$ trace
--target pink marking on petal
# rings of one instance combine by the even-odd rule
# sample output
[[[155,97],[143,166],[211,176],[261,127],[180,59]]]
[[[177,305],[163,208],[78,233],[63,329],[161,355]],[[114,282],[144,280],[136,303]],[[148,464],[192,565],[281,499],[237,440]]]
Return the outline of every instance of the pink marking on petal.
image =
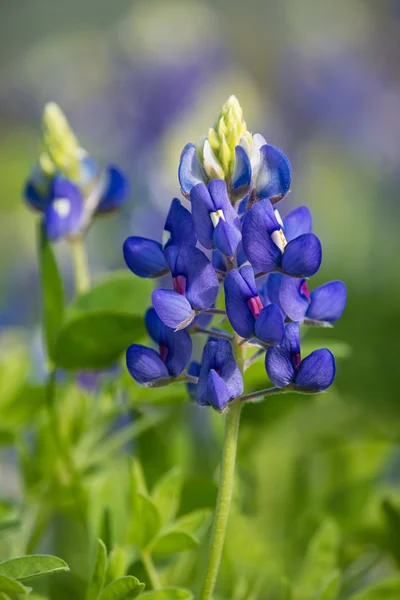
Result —
[[[186,277],[182,275],[178,275],[178,276],[173,278],[173,290],[183,296],[187,295],[186,294]]]
[[[310,303],[311,300],[310,293],[308,287],[307,282],[304,280],[300,287],[300,293],[304,296],[305,296]]]
[[[251,311],[254,318],[256,319],[259,317],[260,313],[263,308],[263,305],[259,296],[258,296],[250,298],[247,302],[247,303]]]
[[[168,347],[164,346],[165,345],[160,345],[159,350],[160,356],[162,361],[165,363],[167,359],[168,353],[169,352]]]
[[[295,367],[297,371],[299,370],[301,361],[301,357],[300,353],[294,353],[293,355],[293,359]]]

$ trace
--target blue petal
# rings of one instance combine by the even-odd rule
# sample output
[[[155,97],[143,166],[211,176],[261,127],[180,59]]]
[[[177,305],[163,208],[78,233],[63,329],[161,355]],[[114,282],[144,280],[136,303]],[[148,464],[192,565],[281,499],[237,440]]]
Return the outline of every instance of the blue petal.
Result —
[[[197,239],[192,215],[181,203],[176,197],[172,201],[171,205],[165,224],[164,229],[169,232],[170,232],[171,236],[165,247],[166,248],[171,245],[178,245],[185,243],[196,246]]]
[[[230,392],[225,382],[218,374],[213,368],[208,374],[207,387],[207,404],[208,404],[214,407],[218,410],[223,410],[231,398],[230,396]]]
[[[255,319],[247,303],[252,296],[249,287],[241,275],[237,270],[233,269],[226,276],[224,281],[225,299],[227,314],[230,322],[233,328],[241,337],[246,338],[251,337],[254,333],[254,325]]]
[[[308,318],[322,321],[334,322],[339,319],[343,312],[346,304],[347,296],[347,292],[345,284],[341,281],[332,281],[316,288],[311,294],[311,302],[306,315]]]
[[[216,246],[218,250],[227,256],[232,257],[234,254],[242,237],[240,230],[236,227],[231,225],[225,221],[221,218],[218,223],[214,230],[213,238]]]
[[[158,353],[154,350],[138,344],[133,344],[128,349],[126,353],[126,362],[128,370],[132,377],[140,384],[146,386],[150,385],[159,379],[168,378],[169,374],[166,366],[161,359]]]
[[[298,323],[290,323],[285,326],[284,337],[279,347],[276,346],[268,348],[266,355],[265,362],[266,370],[269,378],[274,385],[279,388],[285,387],[293,382],[296,375],[297,374],[294,361],[294,355],[300,354],[300,335]]]
[[[201,244],[206,248],[211,249],[213,246],[213,225],[209,213],[214,211],[214,206],[210,195],[205,184],[199,184],[192,188],[190,194],[190,198],[192,206],[192,214],[198,239]]]
[[[24,196],[27,202],[35,209],[43,212],[52,198],[52,179],[46,175],[37,163],[32,169],[31,174],[25,185],[24,192]]]
[[[288,317],[293,321],[297,321],[302,322],[309,306],[309,301],[305,295],[301,292],[302,286],[307,284],[304,279],[295,279],[288,276],[283,276],[280,288],[280,303],[283,310]]]
[[[317,392],[326,390],[332,384],[335,377],[336,369],[334,356],[328,349],[324,348],[313,352],[302,361],[300,367],[299,371],[295,379],[295,384],[297,388],[306,392]]]
[[[280,150],[272,145],[266,144],[260,148],[261,161],[256,179],[255,186],[257,193],[260,198],[268,198],[276,202],[283,198],[289,190],[291,181],[291,169],[289,161],[285,154]]]
[[[83,199],[79,189],[75,184],[68,180],[56,177],[53,181],[52,201],[45,210],[44,225],[48,239],[55,241],[67,235],[72,235],[78,233],[82,223],[83,215]]]
[[[313,233],[302,235],[288,243],[285,249],[282,259],[282,270],[289,275],[300,277],[308,277],[314,275],[318,270],[321,264],[322,258],[322,249],[320,241]]]
[[[87,153],[80,161],[80,175],[79,182],[82,187],[85,187],[91,185],[99,174],[99,169],[97,164]]]
[[[191,337],[187,331],[183,330],[175,332],[171,329],[165,328],[165,345],[168,349],[167,356],[165,362],[169,372],[174,378],[181,374],[190,360],[192,352],[192,341]]]
[[[249,289],[250,297],[254,297],[258,295],[258,292],[253,269],[250,265],[245,265],[240,268],[240,274],[247,285]]]
[[[97,213],[103,213],[118,210],[126,199],[129,192],[129,183],[125,174],[117,166],[109,165],[105,170],[104,177],[105,175],[105,181],[102,195],[96,210]]]
[[[179,247],[175,246],[171,246],[164,252],[171,269],[173,276],[182,275],[186,278],[186,296],[191,305],[196,309],[205,309],[211,307],[214,303],[218,295],[219,285],[218,278],[212,265],[209,260],[201,250],[193,246],[187,244],[183,244]]]
[[[212,255],[212,264],[214,268],[224,272],[228,271],[227,270],[227,263],[225,258],[223,254],[217,250],[213,250]]]
[[[281,307],[280,300],[280,288],[282,281],[283,275],[279,273],[271,273],[268,277],[266,282],[267,294],[270,302],[280,307]]]
[[[283,220],[284,227],[283,228],[285,236],[288,242],[303,234],[312,232],[312,216],[310,210],[305,206],[300,206],[291,211]]]
[[[226,182],[219,179],[212,179],[208,185],[208,189],[213,207],[211,211],[222,210],[224,214],[225,220],[229,225],[235,226],[240,230],[240,220],[237,213],[231,203],[228,193]]]
[[[125,241],[123,245],[123,253],[126,264],[131,271],[140,277],[149,278],[156,277],[164,273],[168,270],[168,266],[166,262],[161,244],[153,240],[135,236],[130,236]]]
[[[248,260],[243,247],[243,243],[241,240],[238,245],[236,252],[236,258],[238,266],[240,267],[245,264]]]
[[[146,311],[145,318],[145,324],[149,335],[155,343],[159,344],[163,343],[165,329],[166,327],[158,316],[154,308],[150,308]]]
[[[158,316],[164,324],[173,329],[180,329],[188,326],[194,318],[195,314],[188,300],[183,296],[171,290],[161,289],[155,289],[152,294],[152,301]]]
[[[261,340],[268,343],[276,344],[280,344],[283,338],[285,329],[283,317],[280,309],[275,304],[271,304],[263,308],[259,316],[255,322],[255,335]]]
[[[189,143],[184,148],[181,155],[178,173],[178,177],[183,194],[189,194],[192,188],[198,184],[206,182],[205,174],[197,154],[196,148],[194,144]]]
[[[235,147],[235,166],[232,178],[232,186],[236,200],[242,198],[247,192],[252,179],[252,169],[249,157],[246,151],[243,147],[239,145]]]
[[[197,385],[197,402],[202,405],[209,405],[208,392],[208,377],[211,370],[219,371],[220,377],[223,379],[228,390],[230,399],[241,395],[243,391],[243,378],[233,356],[231,344],[226,340],[218,339],[218,341],[211,341],[206,344],[204,348],[199,377],[199,381]]]
[[[263,272],[269,272],[273,270],[280,264],[281,258],[281,253],[279,249],[271,239],[271,234],[280,228],[275,216],[273,208],[268,199],[257,203],[247,212],[243,222],[242,232],[243,240],[243,247],[246,255],[254,268]]]

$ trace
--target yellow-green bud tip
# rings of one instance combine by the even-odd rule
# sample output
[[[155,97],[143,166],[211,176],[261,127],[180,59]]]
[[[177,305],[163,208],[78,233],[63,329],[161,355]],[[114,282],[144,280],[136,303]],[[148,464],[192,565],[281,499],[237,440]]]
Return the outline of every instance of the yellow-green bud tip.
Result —
[[[67,177],[77,181],[79,178],[79,154],[80,150],[78,141],[67,120],[64,114],[58,105],[54,102],[50,102],[45,105],[44,109],[42,122],[43,132],[43,145],[45,154],[48,156],[48,160],[52,162],[55,168],[54,170],[58,170]]]

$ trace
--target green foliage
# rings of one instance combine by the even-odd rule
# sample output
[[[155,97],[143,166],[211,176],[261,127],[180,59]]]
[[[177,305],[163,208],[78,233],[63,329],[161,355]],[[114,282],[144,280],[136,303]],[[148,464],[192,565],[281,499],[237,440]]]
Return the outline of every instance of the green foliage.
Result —
[[[97,600],[103,589],[106,577],[107,557],[107,550],[105,545],[101,539],[97,539],[97,543],[95,560],[93,570],[90,578],[86,595],[86,600]]]
[[[115,580],[106,587],[100,595],[99,600],[132,600],[142,593],[141,592],[144,588],[144,584],[140,583],[138,579],[132,576],[126,576]]]
[[[159,480],[152,493],[152,498],[160,513],[161,518],[164,524],[168,522],[175,517],[179,507],[181,492],[183,481],[181,470],[177,468],[174,468],[161,479]]]
[[[193,600],[194,597],[192,593],[188,590],[176,588],[163,589],[163,590],[147,592],[142,595],[142,598],[148,600]]]
[[[382,581],[366,589],[361,591],[353,596],[351,596],[351,600],[397,600],[400,596],[400,577],[396,577],[383,581]]]
[[[0,574],[0,591],[6,594],[29,594],[29,589],[25,587],[22,583],[9,577]]]
[[[62,560],[54,556],[44,555],[30,555],[11,559],[0,563],[0,574],[16,580],[22,581],[48,574],[65,571],[69,570],[68,565]]]

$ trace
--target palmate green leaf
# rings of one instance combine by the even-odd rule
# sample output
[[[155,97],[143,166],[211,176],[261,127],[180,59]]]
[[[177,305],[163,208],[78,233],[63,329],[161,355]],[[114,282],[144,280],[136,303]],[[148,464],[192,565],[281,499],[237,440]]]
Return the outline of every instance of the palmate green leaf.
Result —
[[[58,337],[54,352],[54,359],[57,366],[67,369],[100,369],[109,367],[116,362],[128,346],[144,334],[144,326],[143,315],[124,314],[114,311],[98,311],[94,312],[84,313],[67,320],[61,330]]]
[[[134,543],[138,545],[140,549],[144,549],[148,547],[158,534],[162,525],[161,517],[157,507],[147,496],[138,493],[134,505],[133,539]]]
[[[152,554],[156,556],[164,556],[189,550],[196,548],[199,544],[199,540],[193,536],[183,531],[170,531],[158,537],[155,541],[151,548]]]
[[[64,292],[62,280],[51,245],[45,234],[42,224],[39,227],[39,260],[42,296],[44,337],[48,355],[51,360],[53,360],[57,336],[63,322],[64,314]]]
[[[337,566],[339,546],[339,532],[335,521],[328,520],[323,523],[314,536],[309,544],[300,576],[294,590],[294,596],[295,600],[308,600],[316,598],[324,589]]]
[[[68,565],[61,559],[57,557],[49,555],[28,555],[11,559],[0,563],[0,575],[8,577],[17,580],[22,581],[48,574],[64,571],[69,571]]]
[[[155,591],[151,591],[145,593],[140,597],[146,600],[193,600],[195,595],[189,590],[181,588],[164,588],[166,589]]]
[[[398,600],[400,597],[400,577],[394,577],[378,583],[351,596],[350,600]]]
[[[152,498],[160,513],[163,523],[167,523],[174,518],[178,510],[179,506],[183,481],[182,471],[178,468],[174,468],[161,478],[157,483],[152,494]]]
[[[97,543],[95,561],[92,573],[90,578],[85,600],[97,600],[103,589],[106,575],[107,557],[107,550],[104,543],[101,539],[97,539]]]
[[[141,593],[145,586],[136,578],[132,576],[126,576],[115,580],[107,586],[101,594],[98,600],[132,600],[137,597]]]
[[[171,531],[182,531],[196,537],[201,537],[207,530],[211,524],[213,512],[209,509],[199,509],[182,516],[173,523],[169,529]]]
[[[29,593],[29,588],[25,587],[21,582],[17,581],[12,578],[2,574],[0,574],[0,592],[7,594],[24,594],[24,595]]]

